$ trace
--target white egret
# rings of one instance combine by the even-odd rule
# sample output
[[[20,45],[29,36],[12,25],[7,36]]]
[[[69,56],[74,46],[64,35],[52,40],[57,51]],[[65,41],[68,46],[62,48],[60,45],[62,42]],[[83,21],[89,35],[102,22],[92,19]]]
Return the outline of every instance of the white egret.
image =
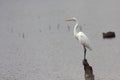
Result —
[[[90,49],[88,50],[92,50],[92,49],[89,44],[89,40],[87,36],[81,31],[77,32],[78,25],[78,21],[77,18],[73,17],[69,18],[65,21],[72,21],[76,22],[76,23],[74,27],[74,35],[77,40],[79,40],[79,42],[83,45],[84,51],[84,59],[86,59],[86,48]]]

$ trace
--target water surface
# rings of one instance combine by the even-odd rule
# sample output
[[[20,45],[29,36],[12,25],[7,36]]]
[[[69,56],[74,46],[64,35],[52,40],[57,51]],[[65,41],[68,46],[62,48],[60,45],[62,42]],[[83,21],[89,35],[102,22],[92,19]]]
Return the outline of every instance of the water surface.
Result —
[[[82,64],[83,56],[83,48],[73,36],[73,29],[74,23],[65,22],[65,19],[72,16],[77,17],[82,27],[83,32],[89,37],[93,51],[87,51],[87,58],[89,62],[93,67],[96,80],[111,80],[120,79],[120,69],[119,71],[120,63],[119,65],[120,57],[120,52],[119,47],[120,39],[119,34],[120,36],[120,15],[119,17],[120,11],[119,7],[120,1],[118,0],[62,0],[20,0],[13,0],[9,1],[5,0],[1,0],[0,3],[0,60],[0,79],[5,80],[9,79],[10,80],[80,80],[84,79],[84,72]],[[115,31],[116,35],[116,39],[104,40],[102,37],[102,33],[109,31]]]

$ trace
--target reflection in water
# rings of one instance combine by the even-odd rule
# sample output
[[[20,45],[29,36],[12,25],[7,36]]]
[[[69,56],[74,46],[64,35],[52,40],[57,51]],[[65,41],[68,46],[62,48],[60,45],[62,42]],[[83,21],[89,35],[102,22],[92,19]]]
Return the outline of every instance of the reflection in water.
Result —
[[[24,39],[25,38],[25,34],[24,33],[20,33],[19,31],[18,36]]]
[[[42,32],[41,28],[40,30],[39,28],[39,32]]]
[[[51,26],[49,24],[49,30],[51,30]]]
[[[71,26],[67,25],[68,31],[70,31],[70,27]]]
[[[80,30],[82,31],[82,26],[80,24],[79,29]]]
[[[22,33],[22,37],[24,40],[25,36],[24,33]]]
[[[60,27],[60,24],[57,24],[57,28],[59,31]]]

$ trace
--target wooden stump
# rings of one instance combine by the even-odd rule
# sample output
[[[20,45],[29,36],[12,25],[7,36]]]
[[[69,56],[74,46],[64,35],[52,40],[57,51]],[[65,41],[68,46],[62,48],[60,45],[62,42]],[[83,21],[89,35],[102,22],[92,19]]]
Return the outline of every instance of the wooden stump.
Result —
[[[84,58],[83,63],[85,74],[85,80],[94,80],[94,76],[92,66],[91,67],[87,61],[87,59],[85,59]]]
[[[103,31],[103,37],[104,39],[109,38],[115,38],[115,32],[110,31],[105,33]]]

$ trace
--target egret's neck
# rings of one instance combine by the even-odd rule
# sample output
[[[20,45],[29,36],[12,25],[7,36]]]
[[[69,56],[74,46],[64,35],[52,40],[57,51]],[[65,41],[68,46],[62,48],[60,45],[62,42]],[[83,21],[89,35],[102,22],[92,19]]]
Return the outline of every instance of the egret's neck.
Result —
[[[76,19],[76,23],[74,27],[74,34],[76,37],[77,32],[78,22]]]

